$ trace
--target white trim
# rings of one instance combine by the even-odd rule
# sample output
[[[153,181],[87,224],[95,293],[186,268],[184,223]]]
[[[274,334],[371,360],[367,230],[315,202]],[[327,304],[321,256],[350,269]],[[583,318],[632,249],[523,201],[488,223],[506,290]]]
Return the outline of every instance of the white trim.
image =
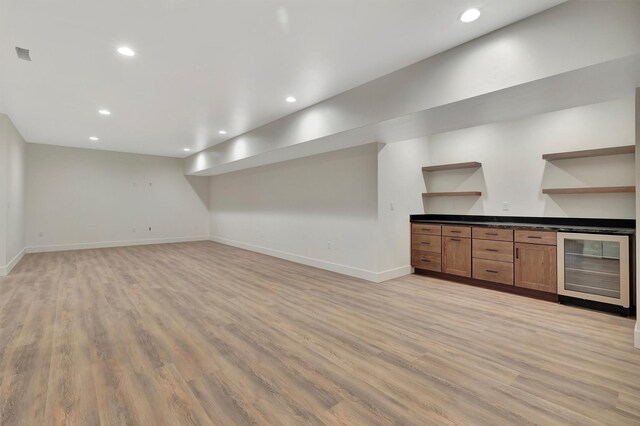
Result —
[[[302,264],[350,276],[377,283],[409,274],[411,270],[409,266],[388,270],[380,273],[353,267],[341,264],[334,263],[319,259],[299,255],[291,253],[237,241],[211,235],[210,240],[219,243],[243,249]]]
[[[640,323],[637,321],[636,320],[634,331],[634,347],[640,349]]]
[[[0,267],[0,277],[6,276],[10,274],[11,270],[18,264],[25,254],[27,249],[23,248],[6,266],[2,267]]]
[[[163,238],[140,240],[115,241],[107,242],[100,242],[82,243],[44,246],[32,246],[26,248],[26,253],[37,253],[63,251],[90,249],[121,247],[143,245],[187,242],[198,241],[206,241],[210,239],[206,236],[193,236],[191,237]]]
[[[378,273],[378,283],[408,275],[412,273],[412,266],[404,266],[398,268],[392,269]]]

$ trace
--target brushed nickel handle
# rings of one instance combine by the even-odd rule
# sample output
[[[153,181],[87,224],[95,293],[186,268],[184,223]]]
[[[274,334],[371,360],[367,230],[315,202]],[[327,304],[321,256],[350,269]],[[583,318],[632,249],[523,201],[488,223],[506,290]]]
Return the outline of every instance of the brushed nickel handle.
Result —
[[[534,239],[540,239],[543,237],[539,236],[527,236],[527,238]]]
[[[491,249],[487,248],[486,251],[493,252],[497,252],[500,250],[495,249]]]
[[[499,271],[491,270],[486,270],[486,272],[493,273],[497,274],[498,272]]]
[[[429,242],[421,242],[421,244],[428,245],[432,244]]]
[[[459,239],[455,238],[451,238],[451,241],[462,241]]]
[[[458,234],[462,232],[463,231],[454,230],[450,230],[451,233],[458,233]]]

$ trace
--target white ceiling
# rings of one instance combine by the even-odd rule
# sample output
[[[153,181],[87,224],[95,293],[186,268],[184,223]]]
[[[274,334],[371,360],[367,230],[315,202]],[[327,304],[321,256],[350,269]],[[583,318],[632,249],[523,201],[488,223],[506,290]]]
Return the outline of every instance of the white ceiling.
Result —
[[[151,0],[0,0],[0,112],[7,112],[25,139],[30,142],[180,157],[192,154],[371,80],[563,2],[562,0]],[[484,14],[478,21],[464,25],[457,18],[467,7],[480,7]],[[17,60],[14,46],[31,49],[32,62]],[[114,52],[120,45],[130,45],[138,54],[131,59]],[[97,111],[103,107],[113,111],[110,117],[100,116]],[[291,94],[299,100],[291,105],[283,100]],[[89,142],[89,136],[99,136],[100,142]],[[228,133],[222,137],[217,132],[224,128]]]

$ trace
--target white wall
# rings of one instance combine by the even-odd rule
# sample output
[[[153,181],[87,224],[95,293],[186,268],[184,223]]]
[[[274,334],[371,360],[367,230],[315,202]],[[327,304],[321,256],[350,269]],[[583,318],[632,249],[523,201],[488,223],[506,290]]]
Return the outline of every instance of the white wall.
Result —
[[[26,155],[25,150],[26,146],[25,142],[7,115],[0,114],[0,204],[1,208],[0,219],[0,265],[0,276],[7,274],[22,256],[25,246],[25,229],[24,222],[25,200],[25,173]]]
[[[548,196],[541,193],[542,187],[555,187],[629,185],[635,185],[634,156],[630,155],[559,161],[552,163],[542,160],[542,154],[546,153],[635,144],[634,128],[635,116],[634,97],[532,116],[521,120],[491,124],[384,145],[378,158],[379,178],[379,265],[381,271],[410,269],[410,233],[408,215],[425,213],[535,216],[635,218],[635,197],[631,194],[614,194],[570,196]],[[421,166],[479,160],[483,168],[422,173]],[[483,197],[454,197],[422,199],[421,193],[427,191],[482,190]],[[510,211],[502,211],[502,201],[509,201]]]
[[[637,236],[640,235],[640,193],[636,192],[636,271],[635,269],[636,277],[636,311],[640,310],[640,291],[638,291],[638,283],[640,283],[640,268],[637,266],[640,265],[640,251],[638,248]],[[635,94],[635,139],[636,151],[635,156],[636,160],[636,164],[640,164],[640,88],[637,88]],[[636,312],[637,320],[634,329],[634,346],[640,349],[640,315]],[[640,168],[636,168],[636,188],[640,188]]]
[[[559,152],[635,144],[635,116],[634,97],[622,99],[533,116],[520,120],[486,125],[430,136],[428,162],[432,164],[478,161],[482,163],[482,168],[424,174],[427,191],[483,190],[482,197],[433,198],[425,201],[427,213],[447,213],[528,216],[635,218],[635,199],[633,194],[569,195],[542,195],[542,188],[567,187],[635,185],[634,155],[627,155],[547,162],[541,159],[543,153]],[[502,204],[509,202],[510,210],[504,212]]]
[[[377,278],[376,226],[377,208],[377,143],[211,177],[210,189],[211,233],[213,240],[335,271],[373,280]]]
[[[43,251],[156,242],[189,240],[207,238],[209,233],[208,204],[208,182],[207,178],[187,177],[183,175],[183,163],[181,159],[42,145],[27,144],[26,215],[26,236],[28,251]]]
[[[307,148],[307,152],[313,149],[322,149],[327,136],[339,137],[346,132],[372,124],[453,103],[590,66],[640,53],[640,1],[570,1],[382,77],[195,154],[184,161],[187,173],[214,173],[240,167],[252,167],[257,161],[276,162],[294,146],[307,143],[318,148]]]

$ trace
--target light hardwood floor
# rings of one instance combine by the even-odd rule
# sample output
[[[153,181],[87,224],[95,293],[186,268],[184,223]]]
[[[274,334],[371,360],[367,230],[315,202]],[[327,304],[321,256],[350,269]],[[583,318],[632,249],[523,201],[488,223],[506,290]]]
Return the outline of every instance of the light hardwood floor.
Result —
[[[633,320],[419,276],[408,276],[378,285],[209,242],[188,243],[27,255],[10,276],[0,280],[0,419],[1,425],[107,425],[118,424],[161,425],[218,424],[222,425],[385,424],[534,424],[617,425],[640,424],[640,352],[632,349]]]

